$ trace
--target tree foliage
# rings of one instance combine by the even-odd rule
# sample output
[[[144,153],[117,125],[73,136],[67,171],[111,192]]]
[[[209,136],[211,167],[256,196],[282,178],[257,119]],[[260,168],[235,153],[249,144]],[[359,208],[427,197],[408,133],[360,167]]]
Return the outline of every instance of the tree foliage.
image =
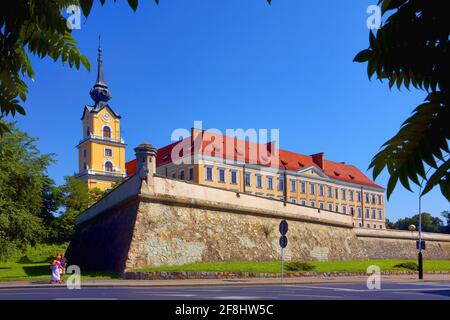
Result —
[[[367,62],[367,70],[369,78],[375,75],[379,80],[387,80],[391,89],[394,85],[399,89],[403,86],[408,89],[412,86],[417,89],[425,90],[428,94],[424,102],[414,109],[411,116],[403,123],[398,133],[384,144],[381,149],[374,157],[370,165],[375,179],[386,167],[390,175],[387,190],[388,198],[399,181],[407,189],[411,191],[410,181],[421,187],[422,181],[427,181],[422,190],[422,196],[438,185],[442,193],[450,202],[450,165],[448,141],[450,137],[450,27],[447,0],[379,0],[385,20],[380,29],[375,33],[371,31],[369,37],[369,47],[357,54],[354,60],[358,62]]]
[[[446,232],[446,228],[443,222],[440,218],[432,216],[430,213],[422,213],[422,231],[427,232],[443,233]],[[399,219],[396,223],[391,223],[390,227],[391,229],[408,230],[410,225],[414,225],[418,230],[419,222],[419,215],[417,214],[413,216]]]
[[[16,129],[12,123],[6,124],[9,132],[0,137],[0,241],[3,245],[8,242],[10,247],[23,247],[29,244],[33,244],[41,240],[45,236],[46,231],[41,219],[41,215],[44,210],[44,205],[42,199],[42,191],[49,182],[46,172],[47,168],[53,161],[53,156],[41,154],[36,146],[36,139],[31,138],[26,134]]]

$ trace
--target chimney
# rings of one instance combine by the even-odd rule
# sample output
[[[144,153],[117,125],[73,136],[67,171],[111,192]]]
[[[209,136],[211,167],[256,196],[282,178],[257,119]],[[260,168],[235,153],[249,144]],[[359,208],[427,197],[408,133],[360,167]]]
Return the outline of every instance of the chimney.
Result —
[[[142,180],[147,180],[147,176],[153,176],[156,172],[156,158],[157,150],[152,145],[147,142],[145,142],[137,146],[134,150],[136,157],[136,172]]]
[[[312,160],[317,166],[323,170],[324,170],[324,153],[322,152],[319,153],[311,155],[312,159]]]

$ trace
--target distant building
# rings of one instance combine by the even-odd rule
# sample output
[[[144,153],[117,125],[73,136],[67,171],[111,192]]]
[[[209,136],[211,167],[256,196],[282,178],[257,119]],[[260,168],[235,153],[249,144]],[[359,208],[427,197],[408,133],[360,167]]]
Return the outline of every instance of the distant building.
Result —
[[[157,174],[167,177],[239,192],[243,192],[309,207],[314,207],[332,213],[352,215],[354,227],[385,229],[384,188],[376,184],[353,165],[326,160],[323,153],[304,155],[280,149],[273,143],[259,144],[232,137],[227,137],[200,130],[193,129],[190,137],[159,149],[157,155]],[[135,175],[136,159],[126,163],[127,175]],[[272,162],[263,160],[272,157]]]

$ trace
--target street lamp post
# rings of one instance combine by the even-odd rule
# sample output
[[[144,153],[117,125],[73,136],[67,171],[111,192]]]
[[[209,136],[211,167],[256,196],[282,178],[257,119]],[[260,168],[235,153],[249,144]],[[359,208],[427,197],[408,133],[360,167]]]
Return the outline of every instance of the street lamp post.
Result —
[[[418,250],[419,248],[418,259],[418,273],[419,279],[423,279],[423,264],[422,245],[422,221],[421,212],[422,214],[421,205],[421,199],[422,195],[421,194],[421,190],[422,188],[420,186],[419,193],[419,228],[418,232],[419,240]]]

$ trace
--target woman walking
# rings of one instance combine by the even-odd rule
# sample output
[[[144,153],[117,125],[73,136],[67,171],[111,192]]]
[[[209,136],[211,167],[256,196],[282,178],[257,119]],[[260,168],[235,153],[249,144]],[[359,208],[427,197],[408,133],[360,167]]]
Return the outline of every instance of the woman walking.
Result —
[[[50,283],[61,283],[61,268],[62,268],[60,260],[61,258],[62,257],[58,254],[52,261],[51,263],[51,267],[50,267],[52,272],[51,276],[51,280]]]

